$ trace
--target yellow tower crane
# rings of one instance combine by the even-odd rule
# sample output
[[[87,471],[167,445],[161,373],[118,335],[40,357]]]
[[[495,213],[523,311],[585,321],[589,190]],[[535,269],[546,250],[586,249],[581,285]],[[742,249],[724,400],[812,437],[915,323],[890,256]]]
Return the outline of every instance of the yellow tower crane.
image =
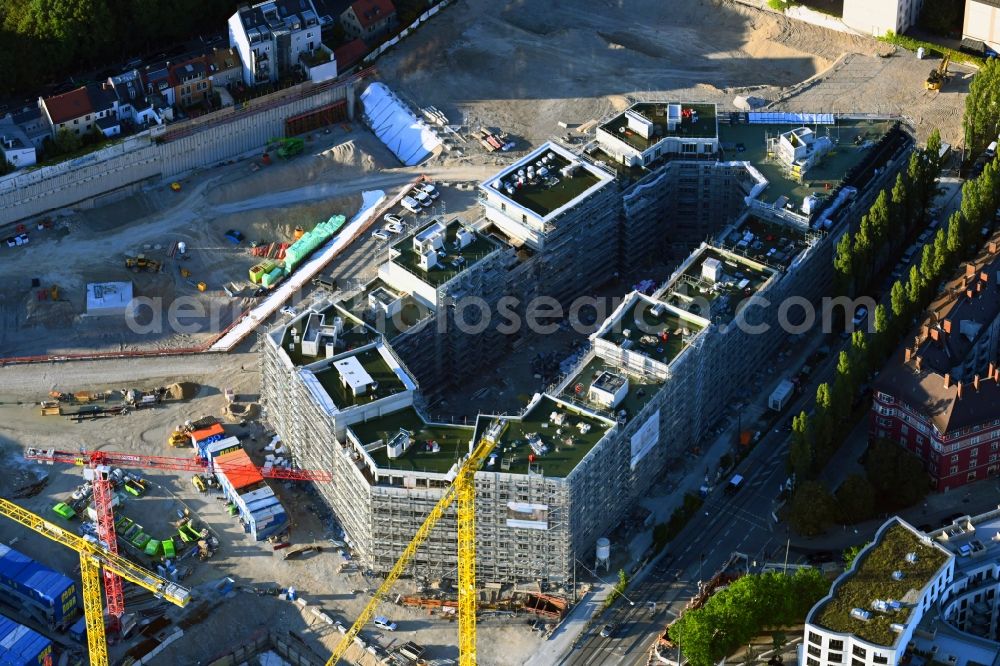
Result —
[[[345,633],[325,666],[335,666],[343,656],[363,627],[373,618],[382,599],[405,570],[410,560],[429,535],[452,502],[458,500],[457,512],[458,600],[459,666],[473,666],[477,665],[476,644],[476,614],[477,604],[475,571],[475,473],[505,432],[508,422],[503,418],[492,422],[468,458],[462,463],[452,484],[432,509],[385,579],[350,629]]]
[[[90,662],[90,666],[107,666],[109,662],[106,640],[100,581],[102,568],[151,592],[155,595],[181,607],[185,606],[190,598],[190,591],[182,586],[172,583],[118,555],[111,553],[101,546],[67,531],[31,512],[5,499],[0,498],[0,514],[30,529],[79,553],[82,583],[82,594]]]

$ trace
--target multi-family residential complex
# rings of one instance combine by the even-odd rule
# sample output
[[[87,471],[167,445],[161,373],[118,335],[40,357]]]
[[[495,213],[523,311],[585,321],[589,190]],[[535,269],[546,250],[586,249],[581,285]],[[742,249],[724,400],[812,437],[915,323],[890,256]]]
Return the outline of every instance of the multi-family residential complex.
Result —
[[[371,43],[386,35],[398,23],[396,8],[391,0],[356,0],[340,15],[340,24],[348,38],[359,38]]]
[[[322,303],[268,333],[262,342],[262,395],[268,418],[303,466],[334,470],[337,481],[317,488],[341,523],[359,559],[377,572],[389,569],[455,475],[459,463],[483,436],[495,437],[495,449],[477,475],[477,570],[482,581],[570,580],[577,560],[589,561],[598,538],[607,537],[660,475],[665,464],[706,435],[787,334],[778,325],[778,304],[792,296],[816,300],[832,278],[832,248],[836,234],[855,223],[864,207],[905,161],[913,140],[891,122],[835,123],[832,117],[719,114],[713,105],[640,104],[602,124],[594,142],[574,151],[548,142],[479,185],[481,216],[473,222],[432,218],[377,253],[378,279],[336,303]],[[528,328],[505,325],[522,320],[536,297],[564,305],[663,255],[646,247],[694,248],[662,285],[629,294],[594,330],[585,346],[546,390],[527,389],[528,403],[518,414],[492,414],[487,406],[446,424],[430,421],[426,405],[442,392],[523,353]],[[796,172],[770,150],[781,134],[805,124],[828,123],[815,132],[839,147],[836,157],[817,158]],[[415,558],[414,574],[424,577],[448,576],[456,561],[454,514],[448,513]]]
[[[835,580],[829,594],[817,603],[807,615],[802,644],[799,648],[799,663],[805,666],[896,666],[909,663],[948,664],[955,666],[997,666],[1000,662],[1000,644],[997,640],[1000,615],[997,600],[1000,582],[1000,509],[974,517],[965,516],[936,531],[924,533],[898,518],[889,519],[877,532],[872,542],[858,555],[851,567]]]
[[[229,45],[238,52],[242,62],[244,83],[249,86],[275,82],[299,62],[301,56],[311,53],[321,46],[321,22],[311,0],[270,0],[250,6],[242,6],[229,20]]]
[[[1000,330],[1000,233],[990,240],[977,258],[963,266],[958,277],[948,282],[928,310],[924,320],[881,374],[876,382],[870,431],[874,437],[892,439],[921,458],[938,490],[944,490],[996,475],[1000,469],[1000,370],[997,364]]]
[[[963,46],[967,45],[965,40],[980,42],[993,53],[1000,52],[1000,0],[965,0],[965,7],[963,25]]]

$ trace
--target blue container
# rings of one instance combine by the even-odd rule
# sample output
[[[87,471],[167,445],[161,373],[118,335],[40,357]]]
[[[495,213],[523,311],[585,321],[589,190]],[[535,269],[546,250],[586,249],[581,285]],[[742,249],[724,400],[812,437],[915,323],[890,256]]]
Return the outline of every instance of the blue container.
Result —
[[[86,640],[87,633],[86,630],[86,618],[81,616],[69,629],[69,634],[72,639],[83,644]]]
[[[45,663],[47,657],[51,654],[52,644],[50,640],[35,631],[16,622],[0,614],[0,664],[14,666],[38,666]]]
[[[0,543],[0,591],[7,592],[39,610],[52,625],[60,625],[77,609],[78,603],[75,584],[73,580],[32,560],[23,554]]]

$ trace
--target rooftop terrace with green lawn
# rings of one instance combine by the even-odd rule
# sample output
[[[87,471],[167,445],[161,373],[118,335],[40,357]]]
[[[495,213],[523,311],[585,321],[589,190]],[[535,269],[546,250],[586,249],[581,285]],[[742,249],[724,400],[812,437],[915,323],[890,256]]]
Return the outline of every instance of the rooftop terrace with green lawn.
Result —
[[[704,328],[700,323],[682,318],[658,302],[637,294],[630,297],[632,301],[622,312],[620,317],[608,323],[608,329],[601,333],[600,337],[618,346],[627,345],[631,351],[638,352],[651,359],[667,365],[687,346],[689,338]]]
[[[739,226],[721,240],[724,247],[733,252],[769,266],[786,268],[798,254],[808,246],[806,229],[795,226],[790,223],[773,222],[751,215]]]
[[[411,294],[401,294],[401,302],[399,312],[389,317],[384,311],[371,308],[371,295],[375,293],[377,301],[379,295],[391,294],[395,293],[382,279],[378,278],[365,286],[365,289],[343,303],[344,307],[357,317],[361,319],[391,342],[398,335],[408,330],[432,314],[427,307],[422,305]]]
[[[463,225],[456,219],[446,225],[442,244],[438,252],[437,264],[426,271],[420,267],[418,254],[414,248],[414,237],[407,237],[395,244],[392,249],[399,254],[392,261],[436,288],[450,280],[496,250],[498,246],[494,241]],[[464,229],[473,236],[471,243],[460,249],[458,237],[459,231]],[[420,231],[414,236],[419,236]]]
[[[374,389],[369,388],[361,395],[354,395],[354,391],[347,384],[339,369],[331,361],[328,368],[313,371],[316,377],[327,392],[337,408],[342,409],[360,404],[364,404],[399,393],[405,389],[404,383],[382,355],[379,348],[371,348],[353,355],[359,362],[361,367],[377,385]]]
[[[735,316],[737,307],[740,302],[756,293],[774,274],[773,270],[749,263],[712,247],[708,247],[695,255],[693,260],[670,287],[668,293],[661,300],[693,314],[708,319],[718,317],[730,322]]]
[[[349,426],[363,446],[381,440],[383,444],[369,453],[379,468],[446,474],[458,460],[469,453],[469,446],[473,436],[473,427],[426,424],[414,409],[408,408],[368,422]],[[401,429],[407,430],[414,441],[401,457],[392,459],[388,457],[386,445]]]
[[[359,321],[351,317],[350,314],[332,305],[321,309],[318,313],[324,316],[323,323],[327,326],[332,326],[335,317],[339,316],[344,320],[343,331],[337,336],[336,353],[340,353],[369,344],[378,339],[377,332],[365,326]],[[296,318],[286,326],[281,335],[281,345],[288,355],[293,364],[297,366],[307,365],[325,358],[325,351],[321,352],[319,357],[306,356],[302,354],[301,340],[306,326],[309,320],[308,310],[304,316]],[[293,346],[293,331],[295,336],[300,342]]]
[[[831,598],[813,613],[811,621],[832,631],[851,633],[871,643],[889,647],[894,645],[899,636],[890,626],[895,623],[905,624],[909,616],[911,607],[919,601],[920,592],[935,576],[948,559],[948,555],[939,548],[926,544],[913,532],[897,522],[886,529],[875,544],[859,556],[854,566],[831,592]],[[876,600],[901,602],[902,606],[899,610],[877,611],[871,604]],[[869,620],[852,617],[851,611],[856,608],[871,612]],[[916,562],[907,561],[908,553],[916,553]],[[902,579],[896,580],[893,574],[898,571],[902,573]]]
[[[806,196],[817,193],[822,194],[834,188],[852,168],[861,162],[869,152],[866,142],[877,143],[892,127],[892,121],[840,121],[835,125],[824,125],[812,126],[818,136],[829,136],[836,146],[813,168],[805,174],[803,182],[794,179],[786,169],[775,160],[767,157],[767,137],[773,138],[797,126],[793,124],[768,125],[725,124],[719,125],[719,137],[724,161],[749,161],[769,182],[768,188],[758,197],[763,201],[774,204],[780,197],[787,197],[789,204],[798,212]]]
[[[624,409],[628,417],[634,416],[640,412],[645,405],[663,386],[663,381],[647,377],[640,377],[608,363],[595,355],[567,384],[563,392],[559,397],[565,400],[586,405],[590,409],[601,410],[601,406],[588,401],[588,390],[591,384],[605,372],[609,372],[624,377],[628,380],[628,391],[623,401],[616,407],[615,411]]]
[[[481,186],[489,193],[503,197],[543,218],[573,201],[599,184],[612,180],[612,176],[587,163],[582,162],[557,146],[546,144]],[[563,168],[572,164],[576,165],[571,174],[563,173]]]
[[[718,134],[716,119],[716,106],[712,104],[642,103],[638,103],[600,126],[602,130],[626,143],[637,151],[645,151],[666,137],[697,138],[715,138]],[[652,136],[648,138],[630,128],[629,123],[629,112],[634,113],[653,124]],[[680,107],[679,118],[672,130],[669,116],[671,107]]]
[[[543,395],[536,405],[519,420],[510,418],[508,427],[494,450],[496,455],[492,465],[487,461],[488,468],[497,471],[524,474],[529,472],[529,456],[534,455],[533,471],[542,473],[546,476],[560,478],[568,475],[613,426],[602,419],[579,413]],[[476,438],[480,437],[493,419],[481,415],[478,420]],[[554,414],[562,421],[561,425],[550,418]]]

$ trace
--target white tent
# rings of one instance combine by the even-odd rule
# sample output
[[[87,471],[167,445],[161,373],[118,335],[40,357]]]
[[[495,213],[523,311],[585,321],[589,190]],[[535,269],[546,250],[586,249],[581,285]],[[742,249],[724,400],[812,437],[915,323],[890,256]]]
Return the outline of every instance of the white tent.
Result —
[[[419,164],[441,145],[441,141],[422,119],[417,118],[383,83],[374,82],[361,95],[364,112],[373,131],[384,144],[407,166]]]

